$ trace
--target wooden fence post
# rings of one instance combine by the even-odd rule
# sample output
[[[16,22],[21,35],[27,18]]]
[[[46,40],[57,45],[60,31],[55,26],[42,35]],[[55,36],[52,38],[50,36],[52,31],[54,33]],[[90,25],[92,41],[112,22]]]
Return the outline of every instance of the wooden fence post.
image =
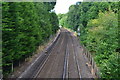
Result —
[[[90,69],[91,73],[98,78],[100,78],[100,74],[99,69],[94,61],[94,59],[92,57],[91,53],[87,50],[85,46],[83,44],[83,54],[88,58],[90,65],[91,63]]]

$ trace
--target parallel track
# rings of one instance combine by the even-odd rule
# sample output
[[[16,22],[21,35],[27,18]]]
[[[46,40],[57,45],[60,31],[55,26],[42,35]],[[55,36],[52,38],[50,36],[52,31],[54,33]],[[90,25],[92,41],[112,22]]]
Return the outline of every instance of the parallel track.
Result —
[[[67,45],[65,43],[67,40],[65,34],[64,33],[66,32],[62,32],[61,35],[62,35],[59,40],[59,42],[58,40],[56,46],[54,46],[52,50],[51,51],[51,52],[47,59],[45,60],[43,66],[42,64],[42,68],[41,66],[38,72],[34,78],[38,77],[37,78],[41,77],[49,78],[51,78],[49,77],[54,78],[55,75],[59,77],[60,79],[60,77],[59,73],[55,74],[56,72],[56,70],[54,69],[59,68],[57,66],[58,58],[61,58],[61,60],[63,55],[64,57],[64,54],[60,52],[63,50],[64,52],[63,47],[63,46]],[[46,72],[46,66],[47,68],[48,69]],[[50,66],[48,66],[46,65],[50,64]],[[52,60],[54,61],[51,61]]]
[[[82,78],[80,70],[80,67],[78,62],[76,50],[75,51],[74,44],[75,44],[71,35],[70,34],[71,38],[74,51],[74,55],[77,67],[78,75],[79,75],[79,79],[82,80],[81,78]]]
[[[29,69],[24,72],[19,78],[62,78],[63,80],[69,78],[76,78],[81,80],[82,76],[81,75],[81,71],[80,67],[81,65],[79,64],[78,53],[76,47],[78,46],[75,43],[75,41],[71,33],[68,31],[64,29],[63,29],[59,36],[50,47],[47,48],[45,53],[37,59],[35,60],[36,62],[35,66],[34,63],[30,65],[33,65],[31,69],[31,67],[29,67]],[[34,71],[33,73],[30,73],[29,70]],[[30,70],[33,68],[34,68],[36,69]]]
[[[69,56],[68,45],[68,41],[66,44],[66,47],[64,59],[64,66],[62,76],[63,80],[66,78],[68,78],[68,60]],[[66,34],[67,34],[67,33],[66,32]]]
[[[67,41],[66,46],[66,52],[65,50],[66,54],[65,52],[64,63],[64,67],[62,75],[63,74],[63,76],[62,76],[63,80],[66,78],[69,78],[69,68],[68,70],[69,65],[68,67],[69,61],[69,54],[71,54],[73,53],[69,51],[69,47],[70,45],[69,46],[67,45],[71,43],[70,42],[68,43]],[[74,48],[74,45],[72,37],[70,33],[71,32],[67,32],[68,37],[69,35],[69,40],[71,40],[72,41],[71,46],[72,44],[74,58],[75,62],[77,66],[78,75],[80,75],[77,77],[81,80],[82,76],[81,78],[80,68],[78,63],[77,54]],[[72,65],[72,64],[71,63],[71,65]]]
[[[60,40],[61,42],[61,37],[62,37],[60,33],[60,36],[58,40],[52,49],[50,49],[48,53],[49,53],[49,54],[45,60],[44,61],[42,65],[42,67],[41,65],[38,71],[35,75],[34,78],[37,78],[39,74],[48,60],[50,57],[50,56],[52,53],[51,54],[52,50],[54,50],[56,46],[57,48],[57,43],[58,45]]]
[[[36,78],[36,75],[38,75],[38,72],[40,69],[43,66],[44,63],[47,59],[51,53],[47,54],[44,52],[18,78],[17,80],[19,80],[20,78]],[[54,48],[55,45],[58,44],[58,41],[59,41],[61,34],[58,34],[58,35],[52,44],[50,44],[50,46],[46,49],[48,51],[51,52],[52,48]],[[31,70],[32,68],[33,70]],[[33,72],[31,73],[31,72]],[[34,68],[34,69],[33,68]],[[31,71],[30,70],[31,70]]]

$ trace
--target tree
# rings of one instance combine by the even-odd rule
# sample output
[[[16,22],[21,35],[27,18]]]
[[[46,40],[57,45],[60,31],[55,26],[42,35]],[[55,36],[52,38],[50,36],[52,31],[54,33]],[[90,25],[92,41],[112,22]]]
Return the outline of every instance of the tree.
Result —
[[[32,56],[34,52],[35,52],[37,47],[42,44],[48,39],[49,39],[50,35],[51,35],[55,34],[59,27],[58,23],[58,19],[55,13],[50,11],[54,8],[55,2],[46,3],[24,2],[3,2],[2,4],[3,6],[2,8],[3,12],[2,10],[3,17],[2,15],[3,29],[3,42],[2,40],[3,46],[3,50],[2,54],[4,55],[2,56],[3,62],[3,70],[4,76],[8,75],[11,71],[12,72],[14,67],[20,65],[20,62],[22,62],[27,58],[30,56]]]

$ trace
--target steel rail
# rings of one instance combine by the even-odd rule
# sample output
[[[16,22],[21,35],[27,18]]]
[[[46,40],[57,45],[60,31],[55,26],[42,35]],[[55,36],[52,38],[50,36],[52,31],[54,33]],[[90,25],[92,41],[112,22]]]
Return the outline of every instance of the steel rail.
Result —
[[[23,76],[27,74],[26,73],[31,69],[29,68],[33,68],[32,67],[36,62],[37,60],[38,62],[38,59],[42,58],[43,54],[44,53],[46,52],[44,52],[37,58],[36,59],[31,65],[30,63],[30,66],[16,79],[18,80],[25,77]],[[50,47],[47,47],[46,51],[47,50],[51,47],[54,47],[56,43],[57,46],[56,40],[57,42],[59,38],[61,34],[62,33],[58,33],[54,40],[49,46]],[[34,78],[34,72],[32,76],[29,76]],[[49,53],[48,57],[50,55]],[[47,56],[43,57],[46,58],[46,57]],[[44,62],[43,60],[42,62]],[[49,49],[49,51],[50,51],[50,50]]]
[[[42,69],[48,60],[49,59],[47,59],[39,70],[35,77],[36,78],[42,70]],[[60,49],[64,41],[65,40],[61,38],[64,37],[63,38],[65,37],[63,36],[60,38],[59,39],[59,40],[56,45],[58,45],[59,41],[60,41],[62,42],[61,43],[60,46],[61,44]],[[56,59],[58,55],[56,55],[56,57],[53,62],[55,62]],[[55,50],[56,46],[55,48],[54,46],[52,50]],[[47,57],[50,58],[50,55]],[[62,39],[62,41],[60,40],[61,39]],[[53,64],[53,63],[52,62],[52,64]]]
[[[46,63],[50,57],[50,55],[53,53],[50,52],[46,59],[44,61],[42,65],[43,66],[40,66],[37,72],[34,76],[34,78],[36,78],[42,70]],[[50,49],[50,51],[54,50],[56,48],[54,48],[58,43],[60,39],[60,36],[59,39],[56,44],[53,48],[54,49]]]
[[[66,44],[66,47],[64,59],[64,66],[62,75],[62,79],[65,80],[63,79],[68,78],[68,59],[69,57],[68,58],[69,54],[68,50],[69,52],[68,47],[68,41]],[[67,33],[69,32],[65,32]],[[67,35],[68,34],[66,34],[66,35]],[[67,38],[66,37],[66,39],[67,39]]]
[[[77,57],[77,52],[76,54],[75,48],[72,49],[74,49],[74,54],[75,52],[74,57],[74,58],[76,62],[78,72],[79,78],[81,80],[82,80],[81,71],[80,73],[80,68]],[[72,34],[70,34],[72,42],[73,47],[74,47],[74,43],[73,39],[71,35]]]

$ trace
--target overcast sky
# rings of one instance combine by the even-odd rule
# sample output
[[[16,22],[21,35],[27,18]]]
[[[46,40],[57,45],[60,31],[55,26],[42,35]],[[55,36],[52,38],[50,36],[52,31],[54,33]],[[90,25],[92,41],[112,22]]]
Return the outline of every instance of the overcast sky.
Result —
[[[84,1],[82,0],[57,0],[56,6],[55,7],[55,11],[57,14],[60,13],[64,13],[68,12],[70,5],[77,3],[75,2]]]

